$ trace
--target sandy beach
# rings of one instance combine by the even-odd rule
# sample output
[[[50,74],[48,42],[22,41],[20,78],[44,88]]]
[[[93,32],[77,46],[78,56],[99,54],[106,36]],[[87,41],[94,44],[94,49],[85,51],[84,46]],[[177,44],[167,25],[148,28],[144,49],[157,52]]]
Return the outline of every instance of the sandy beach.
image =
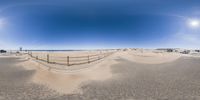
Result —
[[[200,0],[0,0],[0,100],[200,100]]]
[[[149,51],[148,50],[144,51],[129,50],[127,51],[118,51],[111,55],[101,60],[88,64],[71,66],[64,70],[60,70],[54,69],[49,70],[48,66],[49,64],[37,62],[35,59],[30,58],[27,56],[0,56],[0,100],[67,100],[135,100],[200,100],[199,92],[200,94],[200,73],[200,58],[187,55],[183,55],[178,53],[165,53],[167,52],[160,53]],[[84,53],[77,54],[70,53],[73,55],[79,55]]]

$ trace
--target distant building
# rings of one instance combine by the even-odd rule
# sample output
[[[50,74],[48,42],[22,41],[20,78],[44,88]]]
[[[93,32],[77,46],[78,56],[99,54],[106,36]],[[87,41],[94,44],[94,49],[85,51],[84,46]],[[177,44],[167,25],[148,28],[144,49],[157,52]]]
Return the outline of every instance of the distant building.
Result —
[[[22,47],[20,47],[20,51],[22,51]]]

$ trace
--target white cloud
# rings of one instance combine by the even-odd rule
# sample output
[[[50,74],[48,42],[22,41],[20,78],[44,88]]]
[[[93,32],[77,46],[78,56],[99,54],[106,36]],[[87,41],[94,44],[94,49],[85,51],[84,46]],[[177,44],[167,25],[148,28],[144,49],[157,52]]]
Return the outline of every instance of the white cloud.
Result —
[[[198,34],[191,32],[183,31],[179,31],[181,32],[176,33],[168,40],[166,44],[170,47],[183,48],[192,48],[190,49],[194,48],[195,49],[200,48],[200,34]]]
[[[200,47],[200,29],[198,28],[194,28],[188,27],[186,24],[185,26],[183,25],[181,29],[180,28],[178,32],[177,30],[177,33],[171,35],[171,36],[166,43],[169,47],[184,48],[190,48],[199,49]]]
[[[6,24],[6,19],[4,18],[0,18],[0,29],[2,29],[6,26],[7,22]]]
[[[200,44],[200,40],[199,42],[200,38],[200,35],[196,34],[184,33],[177,33],[176,36],[177,39],[184,41],[189,43]]]

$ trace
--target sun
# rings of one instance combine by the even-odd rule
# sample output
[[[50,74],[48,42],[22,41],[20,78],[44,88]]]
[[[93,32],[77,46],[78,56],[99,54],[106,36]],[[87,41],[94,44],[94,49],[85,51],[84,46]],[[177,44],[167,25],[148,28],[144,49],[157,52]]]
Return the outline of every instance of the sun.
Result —
[[[189,19],[189,25],[194,28],[195,28],[200,26],[200,21],[195,19],[191,19],[190,21]]]

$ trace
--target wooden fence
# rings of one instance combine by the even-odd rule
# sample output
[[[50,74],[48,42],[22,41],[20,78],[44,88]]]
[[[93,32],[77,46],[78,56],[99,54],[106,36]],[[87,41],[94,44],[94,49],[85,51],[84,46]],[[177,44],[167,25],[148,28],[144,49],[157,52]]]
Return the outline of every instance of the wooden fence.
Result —
[[[85,64],[97,61],[102,59],[112,54],[114,53],[112,52],[110,52],[93,55],[81,56],[70,56],[62,57],[56,56],[52,56],[48,54],[42,55],[35,55],[31,53],[33,52],[28,52],[28,56],[29,55],[31,56],[29,57],[36,58],[34,59],[42,61],[52,64],[66,65],[69,66],[76,65]]]

